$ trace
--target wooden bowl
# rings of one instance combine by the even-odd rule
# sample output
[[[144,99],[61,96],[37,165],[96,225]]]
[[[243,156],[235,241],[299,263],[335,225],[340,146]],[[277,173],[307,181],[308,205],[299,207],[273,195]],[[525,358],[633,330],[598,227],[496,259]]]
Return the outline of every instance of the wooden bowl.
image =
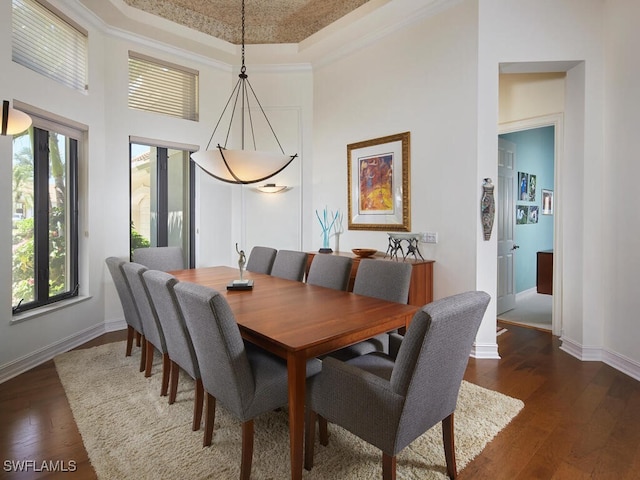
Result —
[[[375,249],[360,248],[356,248],[351,251],[357,256],[362,258],[366,258],[372,256],[378,251]]]

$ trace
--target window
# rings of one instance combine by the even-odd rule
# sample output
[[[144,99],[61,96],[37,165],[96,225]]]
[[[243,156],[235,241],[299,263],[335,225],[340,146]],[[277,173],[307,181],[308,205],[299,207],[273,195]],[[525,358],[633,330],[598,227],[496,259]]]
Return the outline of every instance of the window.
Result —
[[[14,313],[48,304],[77,295],[78,291],[78,198],[78,157],[80,132],[40,120],[36,117],[33,125],[26,133],[13,137],[13,153],[12,288],[12,301]]]
[[[82,91],[87,90],[87,60],[88,40],[86,32],[50,7],[33,0],[12,0],[12,58],[15,62],[69,87]]]
[[[153,59],[129,51],[129,83],[128,104],[130,108],[149,112],[153,112],[194,121],[198,121],[198,72],[179,66]]]
[[[190,161],[190,147],[175,148],[152,146],[133,141],[130,145],[131,167],[130,179],[131,191],[131,253],[136,248],[154,246],[180,246],[185,254],[185,265],[194,266],[195,241],[193,216],[195,173],[194,163]]]

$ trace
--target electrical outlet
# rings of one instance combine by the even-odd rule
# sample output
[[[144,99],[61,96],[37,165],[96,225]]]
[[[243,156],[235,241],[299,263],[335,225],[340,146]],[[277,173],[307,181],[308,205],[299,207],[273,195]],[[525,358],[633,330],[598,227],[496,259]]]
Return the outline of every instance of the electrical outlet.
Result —
[[[421,242],[425,243],[438,243],[438,236],[437,232],[427,232],[422,234]]]

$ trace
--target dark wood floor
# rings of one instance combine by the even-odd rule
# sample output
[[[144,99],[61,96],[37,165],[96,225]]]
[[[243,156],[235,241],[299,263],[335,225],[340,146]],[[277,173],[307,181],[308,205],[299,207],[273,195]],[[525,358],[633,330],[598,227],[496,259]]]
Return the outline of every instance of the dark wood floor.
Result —
[[[507,324],[507,332],[497,337],[502,360],[470,360],[465,378],[469,381],[523,400],[526,408],[485,449],[478,457],[459,474],[459,480],[538,479],[640,479],[640,383],[600,362],[581,362],[559,350],[559,340],[548,333]],[[90,464],[54,366],[51,361],[0,385],[0,479],[95,479],[95,474]],[[77,469],[75,473],[6,473],[6,462],[13,460],[51,460],[74,461]],[[85,347],[124,339],[124,331],[105,335],[89,343]]]

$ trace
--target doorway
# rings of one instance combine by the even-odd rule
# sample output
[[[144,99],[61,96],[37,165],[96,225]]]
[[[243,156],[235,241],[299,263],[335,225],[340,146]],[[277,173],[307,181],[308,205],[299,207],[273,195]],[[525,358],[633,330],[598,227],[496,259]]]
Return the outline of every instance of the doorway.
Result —
[[[513,157],[511,192],[511,202],[504,202],[502,196],[498,197],[498,209],[510,209],[510,219],[505,222],[513,230],[511,248],[505,247],[513,254],[511,263],[501,262],[498,254],[498,282],[505,283],[504,266],[509,265],[511,269],[509,279],[513,281],[513,304],[503,303],[504,307],[498,310],[498,319],[510,323],[551,331],[556,335],[561,328],[556,311],[556,299],[550,294],[538,293],[537,264],[539,252],[555,251],[556,239],[555,231],[556,219],[554,212],[542,201],[548,199],[550,193],[554,197],[557,183],[556,175],[562,138],[562,114],[553,115],[504,124],[500,126],[499,144],[511,145],[508,150]],[[508,238],[499,222],[498,227],[498,239]],[[523,192],[516,188],[516,183],[525,185]],[[546,162],[537,158],[541,156],[551,157]],[[559,278],[558,272],[553,271],[552,278]],[[518,152],[523,156],[522,162],[518,162]]]

